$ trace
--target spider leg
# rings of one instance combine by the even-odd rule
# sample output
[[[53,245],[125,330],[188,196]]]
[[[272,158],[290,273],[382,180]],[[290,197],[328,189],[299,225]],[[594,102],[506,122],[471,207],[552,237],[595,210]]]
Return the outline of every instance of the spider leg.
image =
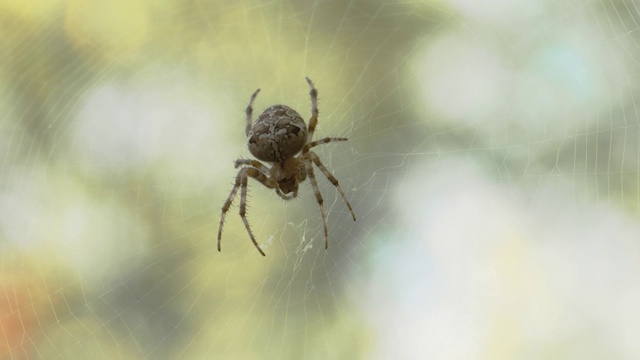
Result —
[[[305,78],[310,88],[310,94],[312,106],[312,116],[309,121],[308,134],[307,138],[307,142],[311,141],[317,124],[319,112],[318,107],[318,92],[313,83],[308,77]]]
[[[341,188],[338,181],[324,165],[321,161],[318,155],[313,152],[309,152],[308,154],[311,159],[314,163],[322,172],[338,191],[346,204],[351,214],[353,221],[357,221],[351,205],[346,196],[344,192]]]
[[[267,166],[256,160],[250,159],[239,159],[235,161],[235,166],[236,168],[240,166],[245,165],[251,166],[256,168],[268,177],[269,172],[269,168]],[[278,186],[275,186],[275,190],[278,196],[285,200],[289,200],[294,199],[297,195],[297,190],[291,195],[286,195],[280,190]]]
[[[346,141],[349,139],[347,138],[334,138],[329,137],[319,140],[310,142],[306,144],[303,148],[302,152],[303,154],[308,153],[310,149],[316,146],[317,146],[331,142],[338,141]]]
[[[219,253],[221,250],[221,243],[222,231],[225,217],[235,197],[239,187],[242,182],[241,178],[244,177],[246,178],[246,173],[245,169],[241,169],[238,173],[236,177],[235,183],[227,199],[223,205],[222,210],[221,217],[219,225],[218,238],[217,246]]]
[[[260,247],[256,241],[254,236],[250,228],[246,215],[246,203],[247,189],[248,177],[244,176],[242,179],[241,188],[241,194],[240,207],[239,214],[242,219],[246,229],[254,245],[261,254],[263,256],[267,256]],[[247,171],[247,175],[250,170],[254,170],[257,174],[257,170],[250,168]]]
[[[267,166],[256,160],[250,159],[237,159],[234,164],[235,164],[235,168],[237,168],[243,165],[246,165],[251,166],[256,168],[266,175],[267,174],[269,173],[269,169]]]
[[[245,130],[246,136],[249,136],[249,133],[252,127],[252,115],[253,109],[252,107],[253,103],[261,89],[257,89],[252,95],[250,99],[250,101],[246,108],[245,112],[246,114],[246,126]]]
[[[321,215],[323,223],[325,238],[325,249],[328,249],[328,232],[326,218],[326,213],[325,209],[323,205],[323,199],[320,192],[313,170],[311,162],[305,161],[305,168],[310,180],[316,199],[321,211]]]
[[[241,194],[240,215],[243,221],[253,243],[261,254],[265,257],[265,254],[258,245],[250,229],[248,221],[246,217],[246,200],[248,177],[251,177],[257,180],[266,187],[271,189],[277,187],[277,183],[273,179],[268,177],[257,169],[252,167],[245,167],[239,171],[236,177],[234,187],[233,187],[229,196],[223,205],[218,234],[218,244],[217,242],[218,251],[221,251],[221,243],[222,231],[225,217],[237,193],[238,189],[241,189]]]

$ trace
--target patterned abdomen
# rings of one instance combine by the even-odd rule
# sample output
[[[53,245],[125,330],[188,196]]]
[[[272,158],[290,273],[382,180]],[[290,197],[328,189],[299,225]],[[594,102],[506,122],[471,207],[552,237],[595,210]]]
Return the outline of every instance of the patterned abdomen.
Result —
[[[287,159],[292,157],[302,150],[307,138],[307,128],[305,123],[301,116],[293,109],[284,105],[273,105],[266,109],[257,119],[249,133],[248,147],[250,151],[257,159],[269,162],[283,162]]]

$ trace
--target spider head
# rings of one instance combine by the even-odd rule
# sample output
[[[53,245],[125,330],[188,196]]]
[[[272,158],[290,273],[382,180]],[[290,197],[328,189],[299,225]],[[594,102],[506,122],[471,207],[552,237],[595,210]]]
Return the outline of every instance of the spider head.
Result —
[[[298,183],[295,178],[289,178],[287,179],[279,180],[278,183],[280,190],[285,194],[287,194],[291,192],[297,193],[298,187]]]
[[[297,194],[299,182],[304,180],[306,174],[299,159],[295,157],[291,157],[284,161],[285,162],[274,163],[270,171],[273,178],[277,181],[279,189],[285,194],[292,193]]]

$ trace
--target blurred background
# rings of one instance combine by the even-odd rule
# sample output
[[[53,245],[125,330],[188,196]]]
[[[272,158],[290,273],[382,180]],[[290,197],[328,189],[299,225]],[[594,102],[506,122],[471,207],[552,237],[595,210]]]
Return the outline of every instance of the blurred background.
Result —
[[[640,359],[640,125],[640,7],[631,0],[506,0],[340,1],[0,0],[0,359]],[[354,223],[336,189],[317,172],[328,215],[329,249],[325,251],[320,211],[307,180],[296,201],[286,202],[254,180],[249,181],[249,222],[267,257],[261,257],[252,244],[238,215],[238,198],[227,217],[221,253],[215,250],[220,210],[234,183],[234,159],[250,157],[244,132],[244,110],[253,91],[263,89],[255,102],[255,116],[270,104],[285,103],[309,119],[310,104],[306,75],[313,79],[319,91],[320,118],[315,137],[341,136],[351,141],[319,146],[316,151],[340,181],[359,219]]]

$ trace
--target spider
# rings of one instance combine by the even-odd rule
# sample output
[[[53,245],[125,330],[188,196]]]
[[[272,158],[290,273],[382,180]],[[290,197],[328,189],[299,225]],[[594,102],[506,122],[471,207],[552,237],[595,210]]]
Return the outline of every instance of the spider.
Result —
[[[235,168],[241,167],[235,179],[235,184],[223,206],[219,227],[217,248],[221,251],[222,230],[225,217],[239,189],[241,196],[239,214],[254,245],[262,256],[266,256],[255,239],[246,216],[246,202],[248,178],[253,178],[269,189],[275,189],[276,194],[286,201],[297,197],[299,183],[303,182],[308,174],[320,210],[324,228],[325,242],[325,249],[328,249],[328,233],[325,210],[312,165],[315,164],[339,192],[349,210],[354,221],[356,217],[348,200],[338,181],[323,164],[317,154],[309,150],[313,147],[335,141],[347,141],[347,138],[329,137],[319,140],[311,141],[318,121],[318,93],[312,81],[305,77],[310,88],[311,106],[311,116],[308,130],[303,119],[294,109],[282,104],[272,105],[262,112],[253,125],[252,123],[253,103],[261,89],[257,89],[253,94],[246,109],[246,125],[245,132],[248,139],[248,148],[254,157],[270,164],[270,168],[259,161],[250,159],[239,159],[235,161]]]

